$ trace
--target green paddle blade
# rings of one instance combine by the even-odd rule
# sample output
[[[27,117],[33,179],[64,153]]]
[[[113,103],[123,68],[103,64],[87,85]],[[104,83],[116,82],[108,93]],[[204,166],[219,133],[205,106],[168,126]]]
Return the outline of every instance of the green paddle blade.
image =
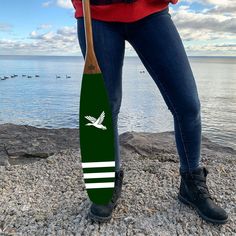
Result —
[[[80,100],[79,130],[80,134],[80,145],[85,186],[89,197],[91,201],[97,204],[106,204],[111,200],[113,192],[115,179],[115,157],[114,136],[114,132],[112,120],[112,115],[110,106],[102,74],[98,73],[96,74],[83,74],[81,89]]]

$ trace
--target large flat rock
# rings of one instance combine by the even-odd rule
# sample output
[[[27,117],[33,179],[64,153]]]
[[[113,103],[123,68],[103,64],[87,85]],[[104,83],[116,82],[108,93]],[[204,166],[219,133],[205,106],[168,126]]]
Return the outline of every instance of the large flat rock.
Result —
[[[63,150],[70,148],[79,148],[79,134],[78,129],[70,129],[66,128],[56,129],[52,129],[38,128],[26,125],[2,124],[4,125],[0,125],[0,164],[4,165],[8,161],[13,164],[25,163],[48,157]]]

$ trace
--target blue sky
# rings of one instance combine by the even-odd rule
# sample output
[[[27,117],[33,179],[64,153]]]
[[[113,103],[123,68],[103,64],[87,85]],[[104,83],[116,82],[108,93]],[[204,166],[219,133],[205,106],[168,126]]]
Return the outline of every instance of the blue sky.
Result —
[[[74,23],[73,13],[72,9],[67,9],[60,7],[56,4],[49,4],[47,8],[43,5],[47,2],[46,1],[38,0],[27,0],[21,1],[15,0],[9,1],[5,0],[1,0],[0,17],[0,24],[7,24],[11,27],[10,31],[1,31],[0,37],[15,38],[26,38],[29,34],[31,32],[35,30],[42,25],[50,25],[53,27],[49,30],[55,30],[61,27],[66,25],[73,26],[75,22]]]
[[[81,55],[80,50],[76,36],[76,21],[74,17],[74,10],[70,0],[26,0],[22,1],[16,0],[1,0],[0,5],[0,55]],[[188,55],[205,55],[236,56],[236,1],[228,0],[180,0],[178,4],[169,4],[172,18],[178,29],[185,46]],[[126,47],[126,55],[136,55],[131,46],[127,42]]]

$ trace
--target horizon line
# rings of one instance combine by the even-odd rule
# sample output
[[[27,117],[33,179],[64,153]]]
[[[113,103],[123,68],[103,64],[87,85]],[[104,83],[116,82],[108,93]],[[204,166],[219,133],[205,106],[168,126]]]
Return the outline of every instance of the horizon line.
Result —
[[[84,57],[81,55],[1,55],[0,53],[0,57],[2,57],[6,56],[7,57],[12,56],[27,57],[25,56],[32,57]],[[236,56],[235,54],[235,56],[231,56],[217,55],[213,56],[215,55],[187,55],[187,57],[220,57],[235,58]],[[138,57],[139,59],[138,55],[126,55],[123,57]]]

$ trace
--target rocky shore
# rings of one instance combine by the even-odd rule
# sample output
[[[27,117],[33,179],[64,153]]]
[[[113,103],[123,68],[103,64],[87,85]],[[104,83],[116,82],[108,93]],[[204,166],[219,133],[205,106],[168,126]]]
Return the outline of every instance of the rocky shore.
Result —
[[[203,164],[207,166],[209,173],[207,181],[211,193],[214,198],[230,215],[230,221],[225,225],[214,225],[207,223],[197,216],[194,210],[180,203],[177,198],[179,182],[179,161],[175,144],[174,132],[155,133],[135,132],[127,132],[120,135],[121,164],[124,170],[124,182],[122,194],[119,204],[114,211],[112,220],[107,223],[99,223],[93,222],[86,216],[90,203],[85,190],[82,176],[81,159],[79,145],[79,134],[78,129],[41,129],[29,126],[21,126],[10,124],[2,124],[0,128],[0,235],[42,236],[47,235],[63,236],[98,235],[129,235],[158,235],[162,236],[169,235],[236,235],[236,151],[231,148],[218,145],[203,136],[201,153]]]

